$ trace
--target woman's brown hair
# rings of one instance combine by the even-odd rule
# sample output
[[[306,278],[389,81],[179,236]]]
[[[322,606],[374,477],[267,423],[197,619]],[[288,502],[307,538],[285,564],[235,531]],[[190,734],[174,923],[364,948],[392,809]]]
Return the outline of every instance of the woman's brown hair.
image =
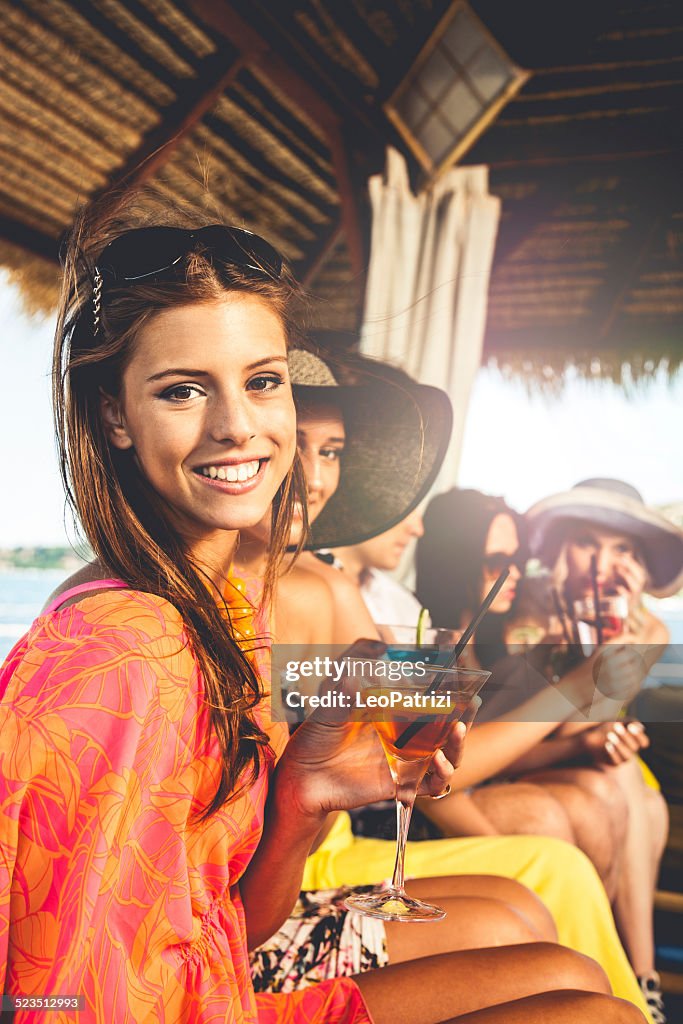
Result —
[[[246,292],[261,297],[280,318],[288,338],[291,331],[290,308],[297,295],[296,284],[285,269],[277,280],[224,263],[199,249],[188,254],[170,277],[112,287],[105,292],[96,337],[93,329],[93,288],[96,259],[108,243],[130,229],[155,225],[195,228],[216,222],[216,217],[201,218],[194,209],[190,215],[138,195],[113,200],[105,207],[86,209],[78,218],[65,249],[63,286],[56,332],[53,366],[53,401],[61,472],[69,503],[102,567],[133,589],[153,593],[170,602],[179,612],[203,678],[206,702],[223,757],[222,773],[217,792],[202,816],[213,814],[240,788],[240,777],[247,768],[256,777],[268,739],[251,714],[263,695],[260,681],[248,657],[233,638],[227,605],[201,568],[192,560],[172,526],[163,503],[137,467],[132,451],[120,451],[109,444],[101,413],[102,394],[116,396],[138,332],[159,312],[176,306],[219,299],[229,292]],[[264,601],[270,597],[289,537],[295,502],[306,508],[304,475],[297,455],[273,502],[271,542],[264,584]]]

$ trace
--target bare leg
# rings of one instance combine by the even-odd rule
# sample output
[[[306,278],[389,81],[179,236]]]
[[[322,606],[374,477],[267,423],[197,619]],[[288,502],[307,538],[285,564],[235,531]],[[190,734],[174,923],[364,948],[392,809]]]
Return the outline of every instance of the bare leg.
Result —
[[[645,1017],[633,1004],[601,995],[566,991],[526,998],[455,1018],[458,1024],[550,1024],[576,1024],[579,1020],[583,1024],[645,1024]]]
[[[564,768],[533,776],[533,780],[539,780],[563,803],[571,817],[572,812],[569,801],[577,786],[599,800],[603,808],[601,819],[609,816],[619,855],[615,862],[618,869],[613,889],[606,887],[613,902],[615,919],[623,943],[636,975],[640,976],[654,969],[653,900],[659,865],[668,834],[668,813],[663,798],[644,783],[638,761],[634,758],[619,766],[605,770],[595,768]]]
[[[446,918],[430,925],[428,936],[424,929],[408,926],[399,922],[387,922],[386,927],[387,952],[390,965],[418,959],[428,953],[434,955],[459,951],[532,943],[540,940],[540,936],[513,908],[502,902],[486,898],[470,897],[438,897],[438,905],[448,912]],[[426,896],[433,897],[435,891],[427,888]]]
[[[659,865],[668,832],[668,814],[665,803],[660,794],[646,786],[636,760],[632,759],[614,770],[614,774],[628,801],[629,817],[620,877],[614,904],[614,916],[625,948],[637,976],[642,976],[655,968],[653,912],[654,908],[654,894]]]
[[[575,836],[575,844],[589,856],[602,880],[609,897],[612,901],[616,895],[622,855],[628,824],[628,807],[623,792],[607,772],[589,768],[560,768],[527,776],[526,782],[539,785],[561,805],[568,817]]]
[[[568,989],[608,994],[609,987],[603,970],[591,960],[559,946],[543,943],[528,945],[445,954],[398,964],[357,976],[356,980],[376,1024],[433,1024],[502,1003],[560,989]]]
[[[550,912],[540,898],[526,886],[513,879],[494,875],[463,875],[429,878],[411,879],[406,884],[407,890],[418,899],[438,900],[448,896],[467,897],[481,897],[505,903],[523,917],[536,933],[536,937],[549,942],[556,942],[558,938],[554,920]]]

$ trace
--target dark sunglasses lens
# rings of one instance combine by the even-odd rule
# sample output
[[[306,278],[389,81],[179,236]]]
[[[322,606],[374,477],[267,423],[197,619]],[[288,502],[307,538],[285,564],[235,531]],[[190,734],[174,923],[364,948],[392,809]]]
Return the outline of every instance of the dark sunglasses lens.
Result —
[[[169,227],[150,227],[129,232],[116,239],[105,248],[97,263],[99,269],[118,281],[131,281],[144,278],[163,271],[174,265],[187,251],[190,237],[189,232],[182,229]]]
[[[497,552],[488,556],[484,559],[484,563],[487,570],[494,575],[500,575],[504,570],[512,567],[513,565],[523,574],[525,570],[527,560],[526,556],[520,553],[516,553],[512,555],[508,555],[501,552]]]
[[[278,251],[261,237],[243,229],[225,227],[221,225],[213,225],[195,231],[195,238],[225,262],[275,278],[279,278],[282,268],[282,259]]]

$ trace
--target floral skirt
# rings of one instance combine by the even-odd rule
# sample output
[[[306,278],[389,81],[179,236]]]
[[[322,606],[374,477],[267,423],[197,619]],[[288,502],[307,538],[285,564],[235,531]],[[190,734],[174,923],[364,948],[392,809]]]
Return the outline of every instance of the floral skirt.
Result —
[[[274,936],[251,954],[252,979],[256,992],[292,992],[327,979],[352,976],[388,964],[384,921],[346,910],[342,903],[351,888],[301,892],[293,913]],[[352,890],[368,892],[375,890],[376,886],[360,886]]]

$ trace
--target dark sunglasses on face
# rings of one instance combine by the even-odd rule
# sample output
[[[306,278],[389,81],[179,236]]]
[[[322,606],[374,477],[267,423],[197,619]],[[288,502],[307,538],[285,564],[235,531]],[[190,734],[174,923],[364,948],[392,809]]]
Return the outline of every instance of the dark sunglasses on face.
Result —
[[[509,569],[514,565],[522,575],[525,571],[527,559],[526,555],[520,549],[511,555],[503,552],[494,552],[484,557],[483,562],[484,568],[486,572],[493,576],[499,576],[505,569]]]
[[[98,331],[103,285],[139,282],[171,273],[191,251],[200,251],[226,264],[237,267],[257,278],[280,279],[283,261],[279,252],[263,238],[244,229],[219,225],[211,225],[194,230],[162,226],[134,229],[123,234],[107,245],[96,262],[93,296],[94,334]]]

